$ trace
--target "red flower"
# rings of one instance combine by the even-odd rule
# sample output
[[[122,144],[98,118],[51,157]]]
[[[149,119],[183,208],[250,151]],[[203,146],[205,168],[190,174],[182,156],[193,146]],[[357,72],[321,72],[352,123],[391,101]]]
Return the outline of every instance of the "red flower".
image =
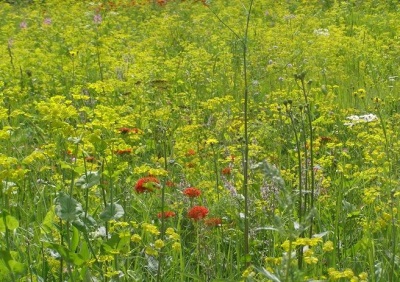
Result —
[[[137,128],[132,128],[122,127],[124,128],[119,128],[118,130],[121,134],[134,133],[138,133],[139,131],[139,129]]]
[[[222,219],[217,217],[213,218],[210,218],[204,221],[205,225],[210,226],[208,227],[213,227],[220,226],[222,223]]]
[[[161,212],[157,214],[158,218],[167,218],[174,217],[176,215],[175,212],[171,211],[164,211],[166,212]]]
[[[183,190],[183,194],[190,198],[192,198],[199,197],[201,195],[201,191],[197,188],[193,187],[188,187],[190,188],[187,188]]]
[[[196,154],[195,150],[191,149],[189,149],[186,153],[185,155],[188,157],[190,156],[194,156]]]
[[[117,150],[114,152],[118,155],[126,155],[132,153],[132,149],[128,148],[128,149]]]
[[[175,183],[173,181],[169,180],[166,181],[166,186],[170,187],[174,187],[175,185]]]
[[[154,177],[143,177],[138,180],[135,186],[135,189],[137,193],[141,193],[150,192],[154,191],[155,188],[159,188],[160,185],[158,184],[160,183],[158,179]]]
[[[223,168],[221,172],[222,172],[223,175],[230,175],[231,173],[231,168],[230,167],[226,167],[224,168]]]
[[[188,217],[197,221],[198,220],[202,219],[207,216],[207,215],[209,211],[206,207],[200,206],[193,206],[188,212]]]

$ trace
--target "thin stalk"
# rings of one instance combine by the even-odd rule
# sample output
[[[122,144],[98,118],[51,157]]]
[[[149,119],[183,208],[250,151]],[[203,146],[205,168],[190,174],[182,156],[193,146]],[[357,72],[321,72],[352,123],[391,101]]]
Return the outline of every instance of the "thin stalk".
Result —
[[[298,173],[299,196],[298,215],[298,219],[300,224],[302,224],[303,214],[303,204],[302,197],[303,199],[302,180],[302,167],[301,165],[302,161],[300,147],[300,141],[297,133],[293,116],[291,109],[288,108],[287,103],[285,103],[286,109],[290,118],[295,139],[297,151]],[[303,260],[303,248],[300,246],[297,251],[298,263],[298,268],[300,269],[302,268]]]
[[[390,264],[391,271],[389,273],[389,282],[395,281],[393,277],[398,267],[395,263],[397,238],[397,231],[395,213],[394,211],[395,207],[394,201],[395,201],[394,191],[392,191],[391,194],[391,225],[392,233],[391,244],[392,249],[391,252],[392,252]]]
[[[220,197],[219,192],[219,177],[218,170],[217,157],[214,146],[212,143],[211,145],[213,153],[214,170],[216,179],[216,187],[217,199],[218,201]]]
[[[249,147],[248,124],[248,109],[249,99],[247,67],[248,45],[248,34],[250,19],[251,12],[254,0],[251,0],[249,8],[247,15],[246,26],[244,34],[243,43],[243,52],[244,90],[244,148],[243,174],[244,178],[243,185],[244,196],[245,200],[244,219],[245,223],[244,232],[244,254],[246,263],[245,264],[246,269],[250,265],[249,254],[249,221],[248,217],[249,213],[249,204],[248,185],[249,179],[248,175]]]
[[[165,203],[165,181],[166,183],[165,177],[161,188],[161,226],[160,239],[164,241],[165,231],[165,219],[164,215]],[[161,249],[159,253],[159,261],[157,271],[157,282],[163,281],[162,280],[162,276],[161,272],[163,259],[163,250]],[[165,129],[164,131],[163,151],[164,157],[164,168],[166,172],[168,168],[167,155],[167,147],[165,139],[167,141]]]
[[[310,206],[310,212],[313,212],[314,208],[315,192],[315,183],[314,160],[314,152],[313,145],[314,135],[312,123],[313,119],[312,118],[312,107],[308,99],[308,94],[306,89],[305,80],[305,72],[295,77],[300,80],[301,84],[301,90],[302,90],[305,102],[305,111],[307,115],[309,131],[309,139],[310,147],[309,145],[310,159],[310,165],[311,169],[310,172],[311,176],[311,180],[310,187],[311,185]],[[314,217],[310,215],[310,223],[309,236],[311,239],[313,232],[313,227]]]
[[[11,50],[12,45],[12,41],[11,38],[8,42],[7,49],[10,59],[10,63],[12,67],[13,70],[15,70],[14,62],[13,58],[12,49]]]

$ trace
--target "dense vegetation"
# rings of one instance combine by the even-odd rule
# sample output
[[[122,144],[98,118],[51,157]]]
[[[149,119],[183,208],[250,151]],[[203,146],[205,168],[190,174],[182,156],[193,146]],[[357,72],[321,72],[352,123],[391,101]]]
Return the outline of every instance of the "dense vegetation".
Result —
[[[176,1],[71,1],[0,1],[0,281],[400,281],[398,235],[399,220],[399,107],[400,22],[398,1],[357,1],[353,0],[287,1],[258,0]]]

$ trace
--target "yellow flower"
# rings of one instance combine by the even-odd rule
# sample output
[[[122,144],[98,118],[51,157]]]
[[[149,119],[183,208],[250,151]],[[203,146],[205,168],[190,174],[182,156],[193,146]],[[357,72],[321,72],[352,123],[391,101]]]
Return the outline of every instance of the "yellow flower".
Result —
[[[284,241],[281,245],[281,246],[286,252],[289,251],[290,243],[290,242],[291,241],[288,240]]]
[[[334,246],[332,241],[326,241],[323,246],[323,248],[322,248],[324,252],[330,252],[334,250]]]
[[[172,244],[172,249],[175,251],[180,251],[181,249],[181,244],[177,242],[176,242]]]
[[[159,235],[160,233],[160,232],[156,226],[151,224],[145,223],[143,223],[142,226],[143,229],[148,232],[155,235]]]
[[[345,269],[343,272],[344,277],[348,278],[352,278],[354,276],[354,272],[350,269]]]
[[[218,140],[214,138],[210,138],[208,139],[207,139],[205,143],[207,144],[205,145],[214,145],[218,144]]]
[[[359,276],[359,278],[363,280],[367,280],[368,276],[369,275],[365,272],[361,272],[358,276]]]
[[[165,245],[164,241],[160,239],[159,239],[157,240],[156,240],[154,244],[155,248],[160,249],[164,247]]]
[[[148,255],[153,256],[157,256],[158,254],[157,250],[156,250],[153,248],[149,246],[148,245],[145,249],[145,253]]]
[[[251,277],[255,275],[256,274],[252,271],[253,269],[253,267],[252,266],[248,267],[242,274],[242,277],[245,278]]]
[[[141,236],[137,234],[133,234],[131,237],[131,241],[137,243],[138,243],[142,240]]]
[[[304,256],[304,261],[308,264],[317,264],[318,262],[318,258],[313,256],[306,256],[305,258]]]
[[[171,235],[175,233],[174,229],[170,227],[168,228],[167,228],[165,232],[167,235]]]

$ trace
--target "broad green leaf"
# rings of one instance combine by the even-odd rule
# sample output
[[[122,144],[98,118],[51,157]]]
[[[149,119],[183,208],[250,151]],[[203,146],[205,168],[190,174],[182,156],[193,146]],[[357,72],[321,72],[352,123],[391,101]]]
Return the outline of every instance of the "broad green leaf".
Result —
[[[73,198],[66,194],[62,192],[60,192],[55,200],[55,212],[57,216],[64,220],[69,221],[73,221],[79,218],[79,216],[83,213],[83,209],[81,204]]]
[[[82,241],[80,248],[80,252],[79,253],[82,257],[85,260],[89,260],[91,256],[90,255],[90,251],[88,245],[86,241]]]
[[[73,225],[72,230],[71,247],[72,250],[76,250],[79,244],[80,238],[79,230],[75,227]]]
[[[97,171],[88,171],[87,173],[82,175],[79,179],[76,180],[75,185],[83,189],[87,189],[99,184],[100,182],[101,176],[99,172]]]
[[[45,217],[42,223],[42,231],[45,233],[51,233],[54,228],[54,224],[55,210],[55,205],[51,206],[48,212],[47,212]]]
[[[3,271],[7,272],[20,273],[24,272],[25,268],[24,264],[14,260],[10,252],[6,250],[0,250],[0,277],[2,277]]]
[[[54,250],[58,252],[64,260],[68,262],[77,266],[80,266],[86,263],[88,261],[81,256],[83,255],[78,254],[73,251],[70,251],[65,247],[61,245],[53,243],[46,243],[46,244],[49,248]]]
[[[105,221],[114,220],[116,220],[120,218],[124,215],[124,211],[122,206],[116,203],[111,204],[108,204],[104,210],[100,215],[100,218]]]
[[[9,230],[14,230],[18,228],[19,227],[19,223],[17,219],[14,217],[10,215],[9,215],[7,211],[3,210],[1,213],[0,224],[0,232],[5,232],[6,228]]]
[[[122,232],[122,233],[115,234],[115,232],[112,236],[106,243],[102,245],[105,251],[112,253],[118,252],[125,249],[128,246],[130,242],[130,237],[131,237],[129,233],[126,234]]]
[[[88,230],[89,229],[96,226],[97,224],[93,217],[92,217],[89,215],[86,216],[86,218],[83,212],[76,220],[72,221],[72,225],[76,227],[79,231],[83,232],[87,232]]]

